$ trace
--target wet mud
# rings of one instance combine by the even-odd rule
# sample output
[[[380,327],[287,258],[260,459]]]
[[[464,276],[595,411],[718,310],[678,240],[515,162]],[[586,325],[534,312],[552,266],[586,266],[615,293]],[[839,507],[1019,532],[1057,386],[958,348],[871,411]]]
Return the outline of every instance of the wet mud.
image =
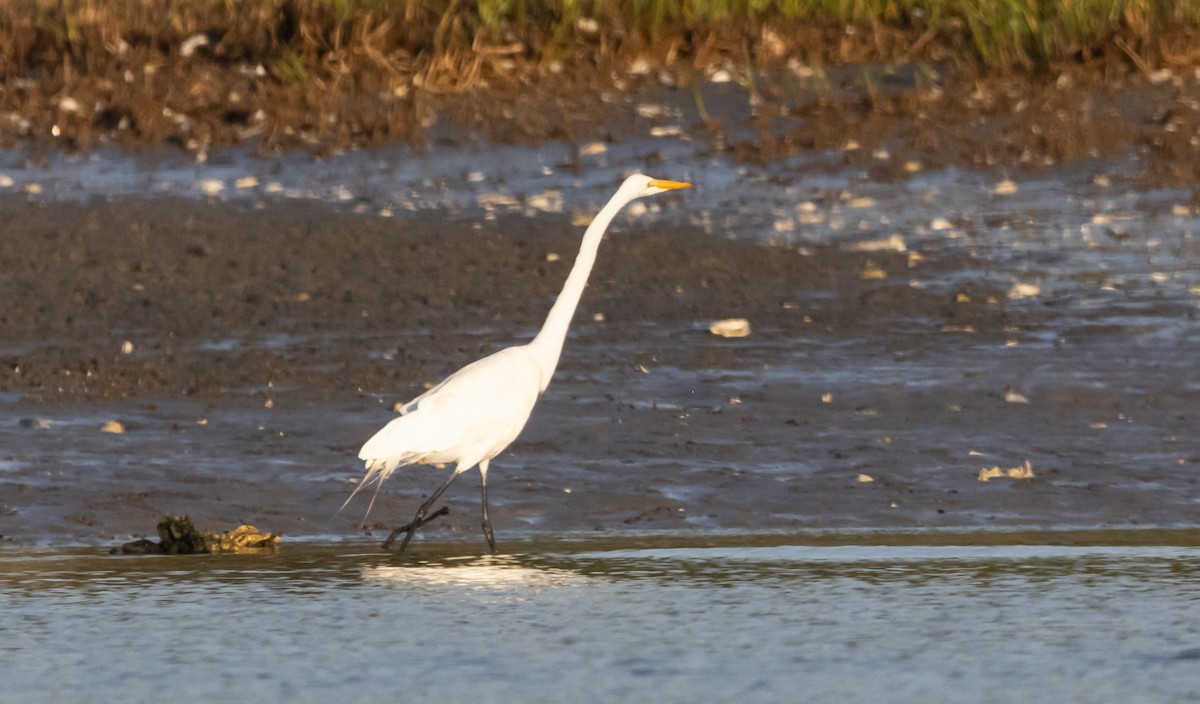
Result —
[[[207,398],[251,388],[280,388],[305,397],[334,398],[349,391],[383,392],[457,368],[463,361],[535,334],[570,269],[581,228],[557,217],[503,219],[481,223],[430,217],[400,222],[331,214],[319,203],[243,213],[218,205],[184,202],[124,202],[91,206],[11,204],[0,260],[6,270],[0,315],[9,332],[0,388],[44,401],[122,399],[157,393]],[[755,323],[789,337],[814,328],[829,331],[857,330],[890,316],[932,317],[939,324],[972,325],[982,334],[998,334],[1005,323],[1004,306],[986,301],[1004,293],[969,280],[951,292],[927,293],[886,278],[902,276],[909,266],[906,254],[844,252],[833,246],[807,251],[711,237],[684,227],[638,228],[608,237],[577,317],[576,338],[619,343],[646,325],[682,330],[753,311]],[[688,368],[718,365],[733,357],[684,338],[676,364]],[[797,305],[797,297],[814,291],[834,294],[834,306]]]
[[[1132,322],[1048,297],[1034,304],[1015,299],[989,259],[960,246],[901,251],[830,244],[796,247],[714,236],[689,226],[625,217],[604,242],[555,379],[521,439],[493,463],[490,489],[497,540],[540,534],[802,530],[1176,525],[1192,523],[1200,492],[1194,470],[1200,456],[1192,431],[1200,398],[1186,301],[1153,296]],[[565,216],[377,219],[301,203],[243,210],[218,203],[164,200],[41,204],[12,199],[3,203],[6,236],[0,239],[0,321],[6,333],[0,353],[1,531],[9,541],[65,543],[121,540],[150,533],[162,514],[187,514],[203,529],[248,522],[284,536],[354,536],[366,501],[336,513],[360,473],[356,450],[405,401],[472,359],[534,335],[568,271],[581,229]],[[430,467],[395,474],[380,496],[367,528],[377,539],[410,514],[439,481]],[[434,538],[480,542],[476,480],[468,473],[446,495],[452,513],[424,529]],[[707,332],[711,321],[734,316],[751,319],[751,336],[728,340]],[[1153,320],[1181,321],[1182,331],[1166,338]],[[1004,475],[982,483],[978,472],[994,466]],[[1031,478],[1003,474],[1030,462]]]

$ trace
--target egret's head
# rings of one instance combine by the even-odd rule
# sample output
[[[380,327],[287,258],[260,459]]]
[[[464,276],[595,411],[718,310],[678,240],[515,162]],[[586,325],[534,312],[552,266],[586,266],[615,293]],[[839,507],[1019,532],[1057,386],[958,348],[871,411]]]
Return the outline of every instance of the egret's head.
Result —
[[[692,187],[691,183],[658,179],[653,178],[640,174],[635,174],[628,177],[620,189],[625,192],[630,200],[660,193],[670,190],[687,188]]]

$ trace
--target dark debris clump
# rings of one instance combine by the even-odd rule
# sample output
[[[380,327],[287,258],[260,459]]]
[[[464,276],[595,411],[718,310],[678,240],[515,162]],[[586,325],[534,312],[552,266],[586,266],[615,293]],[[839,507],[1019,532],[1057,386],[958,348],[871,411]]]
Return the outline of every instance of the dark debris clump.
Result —
[[[142,538],[111,549],[111,554],[202,554],[258,551],[277,548],[281,536],[271,533],[264,533],[249,525],[242,525],[228,532],[216,534],[196,529],[189,516],[163,516],[156,527],[160,542]]]

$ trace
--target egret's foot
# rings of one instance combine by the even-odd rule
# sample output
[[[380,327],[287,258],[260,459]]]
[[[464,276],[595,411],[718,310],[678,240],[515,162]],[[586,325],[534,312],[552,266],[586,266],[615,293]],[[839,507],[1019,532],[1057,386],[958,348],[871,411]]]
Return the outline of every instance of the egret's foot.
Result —
[[[497,554],[497,549],[492,529],[490,523],[484,523],[483,528],[484,534],[490,550],[491,554]]]
[[[398,536],[405,533],[410,534],[419,528],[439,517],[447,515],[450,511],[446,505],[441,508],[417,521],[395,528],[381,545],[381,549],[389,551]],[[407,546],[407,538],[404,545]],[[400,551],[403,552],[403,546]]]

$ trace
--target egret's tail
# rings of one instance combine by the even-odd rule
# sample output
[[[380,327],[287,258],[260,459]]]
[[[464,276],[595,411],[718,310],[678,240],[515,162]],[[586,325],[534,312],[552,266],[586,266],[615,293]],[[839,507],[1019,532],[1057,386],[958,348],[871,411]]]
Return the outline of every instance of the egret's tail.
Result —
[[[364,527],[377,497],[382,484],[391,473],[395,470],[397,465],[381,460],[371,459],[366,461],[367,471],[363,478],[336,513],[340,513],[364,487],[374,483],[375,489],[359,527]]]
[[[419,414],[411,413],[393,419],[366,442],[359,452],[359,458],[365,462],[366,472],[362,480],[343,504],[339,512],[366,486],[375,484],[375,491],[363,520],[364,524],[373,506],[382,483],[399,467],[429,461],[432,456],[427,452],[420,450],[420,439],[428,433]]]

